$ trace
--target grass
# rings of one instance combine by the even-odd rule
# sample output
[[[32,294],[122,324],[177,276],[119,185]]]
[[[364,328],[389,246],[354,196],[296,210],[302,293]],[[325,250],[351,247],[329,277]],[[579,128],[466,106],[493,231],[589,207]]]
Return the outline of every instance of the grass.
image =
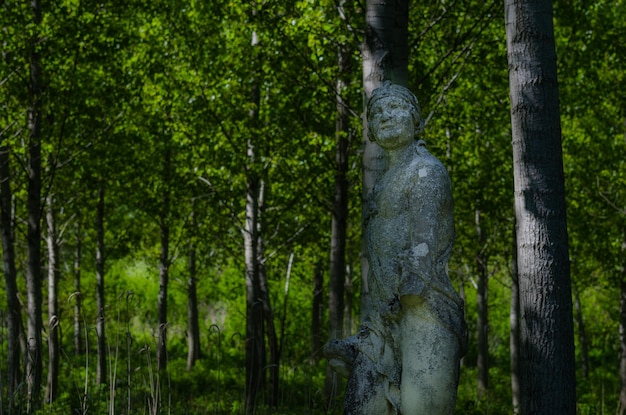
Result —
[[[245,414],[244,396],[245,370],[243,335],[213,324],[206,328],[201,342],[204,346],[203,356],[190,371],[186,370],[186,342],[180,329],[174,330],[169,338],[167,371],[159,373],[155,366],[155,335],[148,325],[138,326],[130,296],[120,298],[118,307],[107,322],[108,348],[107,352],[108,384],[100,385],[95,383],[96,346],[95,327],[84,324],[85,353],[74,353],[70,333],[62,333],[62,353],[59,382],[60,390],[59,398],[39,411],[40,414],[86,415],[91,414],[124,415],[173,415],[196,414],[231,415]],[[278,408],[269,408],[260,403],[266,401],[266,392],[262,392],[252,413],[256,415],[283,414],[311,415],[316,414],[334,415],[342,413],[340,399],[329,412],[323,391],[325,364],[311,365],[303,351],[307,347],[287,339],[284,358],[281,364]],[[460,415],[512,414],[507,358],[493,359],[490,371],[490,391],[483,400],[476,399],[476,368],[471,366],[472,356],[467,356],[467,365],[462,369],[456,413]],[[580,378],[578,384],[578,413],[588,415],[614,413],[620,385],[615,373],[606,370],[608,363],[600,366],[586,379]],[[26,408],[26,385],[22,382],[15,395],[15,406],[9,409],[6,381],[6,325],[0,313],[0,415],[23,414]]]
[[[73,351],[71,341],[63,342],[59,377],[60,393],[57,400],[44,406],[38,413],[43,414],[74,414],[78,415],[97,414],[119,415],[198,414],[244,414],[244,345],[239,334],[226,335],[218,326],[212,325],[205,334],[209,347],[190,371],[186,371],[186,351],[184,343],[175,341],[168,350],[169,359],[167,371],[159,373],[156,369],[154,356],[156,342],[152,333],[131,333],[129,324],[121,320],[123,313],[116,315],[115,324],[107,324],[108,349],[107,353],[108,383],[101,385],[95,383],[96,352],[95,348],[95,327],[85,326],[85,352],[79,355]],[[312,367],[307,361],[300,364],[285,362],[281,369],[280,403],[278,408],[267,408],[260,404],[252,412],[259,415],[296,413],[301,414],[323,413],[323,367]],[[0,415],[25,413],[25,387],[19,389],[15,407],[9,409],[5,383],[0,383]],[[1,362],[6,362],[6,347],[0,353]],[[5,379],[4,366],[0,366],[0,376]],[[0,335],[0,346],[5,346],[5,342]],[[259,402],[265,401],[265,395],[260,395]]]

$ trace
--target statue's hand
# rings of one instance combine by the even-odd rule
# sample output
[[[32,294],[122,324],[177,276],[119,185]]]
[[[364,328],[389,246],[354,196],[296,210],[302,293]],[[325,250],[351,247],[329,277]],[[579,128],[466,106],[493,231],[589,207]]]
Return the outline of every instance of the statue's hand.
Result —
[[[357,345],[358,339],[356,336],[352,336],[345,339],[333,339],[328,341],[324,347],[324,353],[332,369],[340,375],[345,377],[349,377],[353,367],[358,352]]]

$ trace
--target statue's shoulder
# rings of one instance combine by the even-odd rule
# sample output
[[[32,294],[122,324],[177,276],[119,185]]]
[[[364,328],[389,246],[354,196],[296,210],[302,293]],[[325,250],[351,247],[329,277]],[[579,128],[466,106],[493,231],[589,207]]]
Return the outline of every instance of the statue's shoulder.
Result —
[[[425,168],[433,171],[434,174],[448,176],[447,170],[441,161],[436,157],[429,152],[424,141],[420,140],[414,143],[414,149],[417,155],[414,160],[414,166],[417,168]]]
[[[416,156],[411,164],[410,173],[411,179],[410,193],[416,198],[422,198],[424,193],[428,193],[435,199],[439,201],[451,199],[452,189],[451,179],[447,169],[440,160],[430,153],[426,148],[425,144],[420,139],[415,145]]]

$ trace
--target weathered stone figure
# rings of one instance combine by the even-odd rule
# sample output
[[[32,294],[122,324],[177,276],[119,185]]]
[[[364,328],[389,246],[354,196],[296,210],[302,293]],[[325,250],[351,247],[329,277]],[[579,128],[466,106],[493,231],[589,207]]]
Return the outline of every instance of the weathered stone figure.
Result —
[[[454,239],[453,208],[450,179],[444,165],[426,150],[424,142],[415,140],[424,128],[417,100],[409,90],[400,86],[387,83],[373,92],[366,108],[370,137],[384,149],[387,166],[376,182],[365,213],[365,233],[369,270],[364,287],[365,294],[362,324],[357,334],[345,340],[332,340],[325,346],[325,353],[334,369],[349,378],[345,395],[345,414],[356,415],[402,414],[407,415],[448,415],[453,413],[456,400],[460,359],[466,349],[466,328],[462,301],[452,286],[447,273],[447,265]]]

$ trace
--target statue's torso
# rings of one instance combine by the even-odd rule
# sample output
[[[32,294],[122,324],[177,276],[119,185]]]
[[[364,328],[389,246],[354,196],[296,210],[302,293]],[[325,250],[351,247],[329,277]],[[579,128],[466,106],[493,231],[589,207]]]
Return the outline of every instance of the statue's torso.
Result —
[[[372,296],[388,297],[398,294],[399,277],[398,272],[398,258],[423,242],[428,255],[436,260],[447,262],[447,257],[441,258],[449,248],[454,237],[452,210],[452,199],[449,179],[443,165],[422,146],[416,145],[415,155],[408,164],[387,170],[379,179],[374,188],[372,208],[366,229],[368,256],[370,263],[370,276],[368,280]]]

